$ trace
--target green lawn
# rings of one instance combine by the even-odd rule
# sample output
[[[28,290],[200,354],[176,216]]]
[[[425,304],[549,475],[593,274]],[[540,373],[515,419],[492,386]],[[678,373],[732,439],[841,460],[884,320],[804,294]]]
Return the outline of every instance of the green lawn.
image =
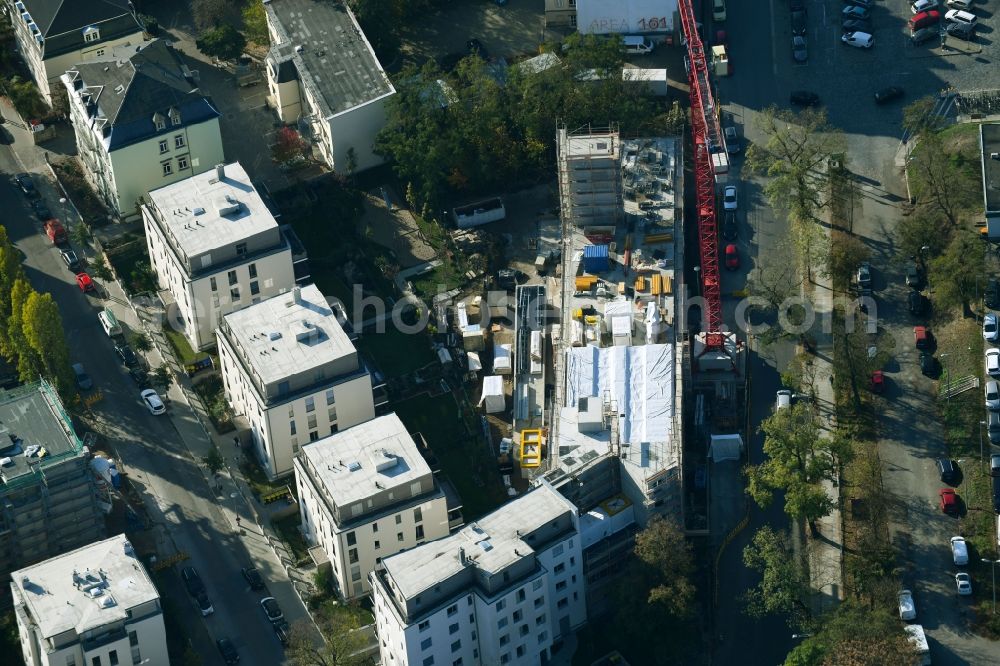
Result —
[[[186,337],[180,332],[176,330],[167,323],[162,329],[179,361],[182,366],[194,362],[199,356],[191,347]]]
[[[271,525],[279,535],[281,539],[289,549],[297,564],[303,564],[309,561],[308,545],[298,528],[301,523],[301,514],[295,513],[287,517],[271,521]]]
[[[387,377],[395,377],[407,374],[436,360],[436,356],[431,349],[426,334],[421,332],[411,334],[400,331],[388,320],[383,333],[374,331],[363,333],[356,343],[358,349],[373,360],[380,371]]]
[[[444,473],[457,490],[463,501],[463,515],[467,522],[489,512],[501,504],[506,498],[496,464],[480,435],[480,429],[470,407],[460,411],[450,394],[436,397],[423,396],[395,404],[395,411],[410,431],[422,433],[438,460]],[[474,434],[468,435],[463,423],[467,419]]]

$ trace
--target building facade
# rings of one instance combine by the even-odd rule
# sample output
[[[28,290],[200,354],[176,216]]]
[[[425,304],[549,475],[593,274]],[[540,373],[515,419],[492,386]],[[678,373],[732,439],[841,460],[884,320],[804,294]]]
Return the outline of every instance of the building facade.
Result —
[[[62,75],[62,82],[69,95],[70,119],[74,126],[78,150],[85,173],[99,195],[117,216],[127,218],[137,217],[141,198],[150,191],[204,172],[224,162],[218,111],[210,99],[198,90],[197,73],[189,70],[175,50],[162,40],[156,40],[139,49],[116,50],[90,62],[78,63]]]
[[[3,431],[0,437],[0,578],[6,578],[13,569],[37,562],[104,537],[106,531],[103,514],[98,503],[98,487],[83,451],[83,444],[75,434],[71,419],[64,409],[54,388],[45,381],[7,391],[0,391],[0,425]]]
[[[292,459],[305,444],[374,418],[375,408],[371,375],[338,320],[338,316],[314,284],[268,299],[224,316],[217,333],[219,355],[227,399],[244,427],[249,431],[254,449],[269,477],[274,478],[292,472]]]
[[[169,291],[177,307],[177,315],[170,318],[170,324],[182,328],[193,349],[199,350],[216,345],[215,331],[223,315],[293,289],[295,279],[291,246],[240,163],[225,165],[150,192],[141,208],[151,264],[161,288]]]
[[[371,577],[376,625],[382,663],[397,666],[419,666],[442,664],[546,664],[553,645],[585,625],[587,615],[578,515],[575,507],[545,483],[453,534],[385,559]]]
[[[63,554],[31,567],[15,571],[10,585],[25,664],[36,666],[116,666],[120,664],[148,664],[152,666],[169,666],[165,627],[158,592],[125,535],[118,535]]]
[[[59,81],[60,76],[75,64],[104,57],[117,47],[133,47],[143,44],[146,38],[129,0],[103,0],[99,2],[52,2],[48,0],[3,0],[4,8],[10,19],[18,48],[44,100],[51,106],[58,97],[65,99],[65,89]]]
[[[294,462],[303,531],[309,543],[321,545],[330,561],[337,591],[345,598],[355,598],[370,592],[369,576],[379,559],[447,535],[449,531],[447,501],[428,465],[397,415],[392,413],[352,427],[305,446]]]
[[[374,152],[375,137],[386,121],[385,104],[395,91],[347,3],[326,3],[315,0],[272,0],[264,4],[271,46],[266,62],[269,103],[284,124],[299,124],[329,167],[340,174],[349,174],[383,164],[384,159]]]
[[[562,27],[575,29],[577,24],[577,11],[576,6],[577,0],[545,0],[544,7],[544,14],[545,26],[548,28],[555,28]]]

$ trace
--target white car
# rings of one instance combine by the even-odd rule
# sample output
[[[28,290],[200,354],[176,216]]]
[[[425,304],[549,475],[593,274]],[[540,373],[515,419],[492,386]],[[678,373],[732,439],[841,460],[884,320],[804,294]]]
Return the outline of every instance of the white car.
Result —
[[[165,413],[166,409],[164,404],[154,389],[147,389],[141,392],[140,397],[152,415],[160,415]]]
[[[905,621],[915,620],[917,615],[911,591],[906,589],[903,589],[898,594],[898,608],[900,618]]]
[[[967,596],[972,594],[972,589],[971,576],[967,573],[957,573],[955,577],[957,593],[962,596]]]
[[[871,48],[874,44],[874,38],[871,34],[863,32],[851,32],[842,35],[842,41],[844,44],[858,48]]]
[[[977,16],[970,12],[956,9],[951,9],[945,13],[945,19],[950,22],[967,24],[971,26],[977,24]]]
[[[1000,411],[1000,384],[995,380],[990,380],[985,383],[985,389],[984,389],[986,408],[992,411]]]
[[[1000,331],[998,331],[998,316],[994,313],[988,313],[984,316],[983,323],[983,338],[990,342],[995,342],[1000,336]]]
[[[951,546],[954,564],[960,566],[965,566],[969,562],[967,545],[963,537],[959,536],[951,537]]]
[[[986,371],[988,375],[996,377],[1000,375],[1000,349],[994,348],[986,349],[985,356]]]
[[[937,0],[915,0],[911,6],[911,13],[915,15],[922,12],[937,8],[939,4]]]
[[[972,3],[972,0],[946,0],[946,5],[949,7],[959,9],[966,9],[970,7]]]
[[[734,186],[726,186],[724,190],[723,201],[724,209],[728,211],[735,211],[738,207],[737,188]]]

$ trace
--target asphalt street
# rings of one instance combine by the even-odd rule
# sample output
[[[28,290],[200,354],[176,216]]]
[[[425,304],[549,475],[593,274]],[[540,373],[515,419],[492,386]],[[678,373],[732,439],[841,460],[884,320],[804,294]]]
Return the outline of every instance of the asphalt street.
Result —
[[[955,525],[937,510],[934,459],[943,453],[941,430],[933,405],[935,385],[919,373],[905,301],[901,259],[894,256],[893,233],[907,192],[894,162],[900,144],[902,109],[906,103],[951,87],[964,91],[1000,88],[1000,44],[990,8],[975,7],[981,18],[977,42],[964,53],[942,50],[939,43],[914,47],[909,43],[906,22],[910,15],[907,3],[877,3],[871,17],[877,44],[869,51],[841,45],[839,21],[842,2],[807,0],[809,59],[804,65],[792,62],[789,11],[786,0],[771,0],[766,8],[755,4],[728,2],[728,20],[725,27],[734,76],[717,80],[720,105],[750,141],[762,139],[754,126],[755,115],[770,105],[787,108],[790,91],[805,89],[819,93],[831,123],[846,133],[848,168],[860,178],[853,229],[871,247],[876,274],[879,323],[895,337],[898,363],[889,374],[894,386],[882,416],[885,436],[879,444],[886,472],[884,481],[898,508],[891,526],[895,542],[901,546],[907,584],[915,591],[922,624],[928,632],[935,664],[997,663],[996,645],[966,632],[965,609],[958,603],[950,576],[941,573],[953,570],[947,545]],[[741,564],[741,550],[757,529],[766,524],[785,529],[788,524],[776,501],[768,511],[751,510],[751,524],[729,545],[720,564],[721,586],[718,632],[725,635],[714,656],[719,663],[775,664],[780,662],[794,642],[778,617],[755,621],[741,613],[741,594],[757,581]],[[740,248],[758,266],[790,259],[781,242],[787,233],[786,221],[768,208],[758,181],[751,179],[739,183],[742,209]],[[751,429],[770,414],[780,373],[793,351],[785,341],[752,354]],[[891,84],[905,88],[905,100],[881,107],[874,104],[873,92]],[[752,437],[750,459],[761,455],[761,437]]]
[[[224,518],[218,501],[201,470],[201,463],[193,458],[178,434],[171,416],[152,416],[139,400],[138,391],[114,352],[113,345],[98,323],[97,314],[104,306],[102,299],[80,293],[73,276],[42,232],[25,199],[13,183],[13,174],[21,170],[9,146],[0,149],[0,171],[8,175],[0,183],[0,204],[6,212],[4,223],[12,241],[25,256],[24,267],[34,289],[51,294],[60,308],[73,362],[82,362],[103,398],[92,407],[101,433],[122,458],[128,472],[157,503],[150,511],[158,528],[190,559],[184,564],[196,567],[203,577],[216,612],[202,621],[197,608],[179,585],[159,592],[176,600],[176,606],[186,611],[178,620],[185,626],[205,664],[222,664],[213,639],[230,636],[243,656],[243,663],[269,665],[283,663],[283,653],[257,601],[261,595],[248,590],[239,570],[249,564],[249,555]],[[287,579],[268,581],[274,585],[289,585]],[[51,209],[60,210],[52,196],[48,198]],[[271,570],[285,575],[279,564]],[[301,607],[294,615],[303,616],[306,612]]]

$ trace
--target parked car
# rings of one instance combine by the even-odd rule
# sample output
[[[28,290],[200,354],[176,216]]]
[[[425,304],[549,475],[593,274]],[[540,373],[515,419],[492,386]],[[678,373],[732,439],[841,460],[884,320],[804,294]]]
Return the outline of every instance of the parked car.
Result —
[[[960,9],[968,9],[971,5],[973,0],[946,0],[946,5],[951,8]]]
[[[924,312],[924,296],[919,292],[911,290],[908,295],[908,307],[911,314],[915,316],[921,316]]]
[[[916,326],[913,330],[916,349],[921,350],[931,349],[933,345],[933,336],[930,330],[923,326]]]
[[[945,19],[950,22],[957,23],[962,23],[970,25],[974,25],[977,23],[978,17],[970,12],[965,10],[955,9],[950,9],[945,14]]]
[[[724,128],[724,134],[727,151],[731,154],[739,153],[742,149],[742,142],[740,138],[739,133],[736,127],[731,125]]]
[[[729,211],[735,211],[738,207],[738,195],[736,186],[730,185],[724,188],[723,197],[723,202],[724,210]]]
[[[990,277],[987,282],[986,288],[984,292],[984,304],[989,308],[996,308],[1000,307],[1000,280],[994,277]]]
[[[820,98],[815,92],[800,90],[790,93],[790,102],[792,105],[808,107],[820,105]]]
[[[145,389],[140,394],[141,399],[151,414],[156,415],[161,415],[165,413],[166,409],[164,404],[154,389]]]
[[[986,408],[992,411],[1000,411],[1000,383],[996,380],[988,380],[985,384],[984,391]]]
[[[138,360],[133,350],[126,343],[120,343],[115,345],[115,351],[123,363],[128,367],[134,367],[138,365]]]
[[[957,515],[959,512],[959,506],[958,497],[955,491],[950,488],[943,488],[939,490],[940,506],[941,510],[946,514],[953,515]]]
[[[278,622],[272,623],[272,625],[276,638],[278,639],[282,646],[287,646],[289,641],[289,636],[290,628],[287,622],[283,620]]]
[[[79,389],[84,390],[88,390],[92,388],[93,384],[91,378],[85,371],[84,366],[80,363],[76,363],[71,366],[74,373],[76,383]]]
[[[866,32],[870,32],[870,24],[868,20],[862,19],[849,18],[842,21],[842,32],[854,32],[859,31]]]
[[[739,268],[740,264],[740,259],[737,246],[734,244],[727,244],[724,252],[725,256],[725,267],[729,270],[735,270]]]
[[[932,353],[925,351],[920,354],[919,362],[922,374],[931,378],[936,378],[938,371],[938,364]]]
[[[188,592],[191,596],[195,596],[200,593],[205,592],[205,586],[200,576],[194,567],[184,567],[181,572],[182,580]]]
[[[844,0],[845,4],[857,6],[865,8],[870,10],[874,4],[874,0]]]
[[[37,198],[39,194],[31,176],[26,173],[19,173],[15,175],[15,181],[22,193],[30,198]]]
[[[137,366],[129,369],[128,374],[133,381],[140,389],[148,387],[149,382],[148,373],[142,368]]]
[[[909,262],[906,267],[905,278],[905,284],[914,289],[921,289],[923,285],[923,276],[918,266],[913,262]],[[899,89],[899,94],[902,95],[902,89]]]
[[[256,568],[250,567],[248,568],[241,568],[241,574],[250,586],[250,589],[255,590],[260,590],[265,587],[263,579],[259,572]]]
[[[726,21],[727,13],[725,0],[713,0],[713,10],[712,8],[713,21],[718,22],[722,22]]]
[[[37,218],[41,221],[47,221],[53,217],[51,211],[43,200],[39,198],[32,201],[32,208]]]
[[[233,643],[227,638],[221,638],[216,641],[219,651],[223,658],[225,665],[230,666],[239,663],[240,657]]]
[[[195,595],[195,599],[202,616],[205,617],[214,613],[214,607],[206,592],[203,591]]]
[[[792,56],[794,61],[802,63],[806,62],[808,59],[808,50],[806,37],[801,35],[796,35],[792,37]]]
[[[776,402],[775,409],[776,411],[790,407],[792,400],[792,391],[785,389],[776,391]]]
[[[916,619],[916,611],[911,590],[903,589],[898,594],[898,605],[900,620],[909,621]]]
[[[721,231],[722,237],[726,240],[736,240],[738,236],[738,225],[736,213],[732,211],[727,211],[724,215]]]
[[[922,12],[934,9],[938,7],[938,0],[915,0],[911,5],[911,14],[918,14]]]
[[[807,14],[805,10],[796,10],[791,12],[791,29],[793,35],[805,35],[807,31]]]
[[[992,454],[990,460],[990,473],[991,477],[996,477],[1000,476],[1000,454]]]
[[[272,597],[268,597],[261,599],[260,604],[270,622],[274,623],[284,620],[283,614],[276,600]]]
[[[968,596],[972,594],[972,589],[971,576],[967,573],[962,572],[955,575],[957,594],[961,596]]]
[[[851,5],[843,8],[842,13],[842,18],[847,19],[867,20],[870,15],[870,11],[868,8]]]
[[[874,36],[868,33],[859,31],[857,32],[847,33],[842,35],[841,39],[844,44],[855,47],[867,49],[872,47],[874,44]]]
[[[60,251],[60,257],[66,265],[71,271],[75,271],[80,267],[80,262],[77,254],[72,250],[64,249]]]
[[[953,563],[958,566],[964,566],[968,564],[969,560],[967,544],[962,536],[953,536],[950,541],[953,559]]]
[[[859,289],[866,290],[871,290],[871,267],[869,262],[861,262],[858,267],[856,274],[856,278]]]
[[[983,325],[982,332],[984,340],[991,342],[996,342],[1000,333],[998,330],[998,319],[996,314],[991,312],[986,314],[983,319]]]
[[[919,13],[911,17],[908,22],[911,32],[939,23],[941,19],[940,11],[935,10],[928,11]]]
[[[911,31],[910,38],[912,45],[917,45],[935,38],[939,38],[940,34],[938,29],[933,27],[926,27]]]
[[[870,379],[870,388],[873,393],[880,394],[884,392],[885,386],[885,376],[883,370],[876,370],[872,372]]]
[[[976,24],[972,24],[954,22],[948,23],[945,29],[947,34],[963,40],[969,41],[973,40],[975,36]]]
[[[91,278],[85,271],[80,273],[76,274],[76,282],[80,290],[85,293],[96,291],[96,287]]]
[[[890,86],[875,92],[874,99],[877,104],[884,104],[902,97],[904,92],[902,88],[898,86]]]
[[[994,348],[988,348],[985,353],[985,363],[986,373],[991,376],[996,377],[1000,376],[1000,349]]]
[[[939,473],[939,477],[942,482],[952,485],[956,484],[959,479],[959,475],[958,470],[953,461],[949,459],[936,459],[936,466]]]
[[[989,440],[991,444],[1000,444],[1000,412],[987,411],[987,432]]]
[[[1000,515],[1000,477],[992,477],[992,495],[994,512]]]

